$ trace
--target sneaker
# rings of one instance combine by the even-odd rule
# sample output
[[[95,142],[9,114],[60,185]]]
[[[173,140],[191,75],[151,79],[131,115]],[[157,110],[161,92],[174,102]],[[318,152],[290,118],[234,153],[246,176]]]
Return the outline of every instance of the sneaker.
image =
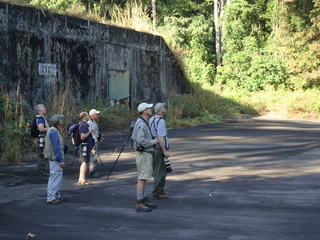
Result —
[[[146,206],[152,209],[153,209],[157,208],[156,204],[152,204],[146,196],[143,200]]]
[[[96,172],[93,172],[89,174],[89,177],[92,178],[100,178],[101,174]]]
[[[62,202],[58,199],[54,199],[54,200],[49,201],[46,203],[51,204],[58,204]]]
[[[168,198],[168,194],[156,194],[158,195],[153,195],[152,198],[155,199],[167,199]]]
[[[151,208],[147,206],[144,202],[144,200],[138,200],[136,204],[136,212],[151,212],[152,210]]]

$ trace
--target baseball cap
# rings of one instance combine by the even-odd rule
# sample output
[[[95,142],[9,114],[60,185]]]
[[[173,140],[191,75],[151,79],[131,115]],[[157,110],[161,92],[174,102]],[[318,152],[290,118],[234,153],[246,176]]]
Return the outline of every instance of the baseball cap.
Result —
[[[138,107],[138,111],[139,113],[144,111],[144,110],[148,108],[152,108],[153,104],[143,103],[141,103]]]
[[[91,109],[89,113],[89,116],[91,116],[95,114],[99,114],[101,112],[96,110],[97,109]]]
[[[166,105],[166,103],[157,103],[154,107],[154,109],[156,113],[160,113]]]

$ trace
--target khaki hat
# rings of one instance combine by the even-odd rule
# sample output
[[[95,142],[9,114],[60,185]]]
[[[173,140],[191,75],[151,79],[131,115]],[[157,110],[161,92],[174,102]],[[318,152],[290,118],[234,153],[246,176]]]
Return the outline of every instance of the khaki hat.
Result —
[[[61,119],[64,119],[64,115],[62,114],[55,114],[57,115],[53,115],[51,119],[50,119],[53,124],[54,124],[58,123]]]
[[[154,107],[155,113],[159,113],[165,108],[166,104],[167,103],[157,103]]]

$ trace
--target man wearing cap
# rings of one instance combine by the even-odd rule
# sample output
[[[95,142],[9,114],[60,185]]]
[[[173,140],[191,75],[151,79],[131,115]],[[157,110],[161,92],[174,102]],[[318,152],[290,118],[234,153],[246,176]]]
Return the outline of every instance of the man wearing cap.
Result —
[[[60,193],[63,177],[63,169],[65,166],[64,152],[67,146],[64,143],[63,138],[60,132],[64,123],[64,115],[60,114],[61,115],[54,115],[51,119],[53,126],[48,129],[46,136],[46,142],[43,153],[45,158],[49,160],[50,174],[48,182],[47,193],[47,203],[52,204],[56,204],[60,203],[63,199]]]
[[[153,165],[154,185],[154,189],[152,193],[152,199],[164,199],[168,198],[168,194],[164,191],[165,181],[166,183],[167,170],[165,165],[164,158],[170,158],[170,153],[168,152],[169,146],[169,140],[167,134],[166,123],[163,117],[166,112],[165,103],[157,103],[154,108],[155,112],[155,116],[151,117],[149,121],[149,124],[153,138],[158,138],[159,143],[155,147],[153,154]]]
[[[153,145],[158,143],[158,139],[152,139],[148,121],[152,114],[152,108],[153,104],[141,103],[138,107],[138,111],[140,116],[137,120],[134,127],[132,134],[132,138],[134,142],[136,149],[135,156],[138,174],[137,193],[136,212],[149,212],[157,206],[150,203],[146,193],[146,181],[152,177],[153,169],[152,164],[153,160],[152,157],[152,153],[154,150]]]
[[[101,136],[97,122],[100,112],[95,109],[91,109],[89,113],[89,115],[90,119],[89,119],[88,123],[92,131],[91,133],[93,138],[95,142],[95,149],[92,149],[91,154],[89,166],[89,177],[92,178],[98,178],[100,177],[100,173],[96,172],[96,165],[98,161],[99,156],[98,151],[99,142],[102,142],[106,140]]]

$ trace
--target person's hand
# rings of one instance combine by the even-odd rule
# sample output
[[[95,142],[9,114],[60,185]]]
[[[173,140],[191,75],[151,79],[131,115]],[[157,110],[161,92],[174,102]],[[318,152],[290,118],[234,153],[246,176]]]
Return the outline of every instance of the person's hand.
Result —
[[[60,165],[61,168],[64,168],[65,166],[65,162],[61,162]]]
[[[152,144],[154,145],[158,144],[158,139],[157,138],[152,140]]]
[[[105,139],[101,137],[99,140],[99,142],[104,142],[105,140]]]
[[[168,151],[164,151],[163,153],[166,158],[169,158],[171,156],[169,152]]]

